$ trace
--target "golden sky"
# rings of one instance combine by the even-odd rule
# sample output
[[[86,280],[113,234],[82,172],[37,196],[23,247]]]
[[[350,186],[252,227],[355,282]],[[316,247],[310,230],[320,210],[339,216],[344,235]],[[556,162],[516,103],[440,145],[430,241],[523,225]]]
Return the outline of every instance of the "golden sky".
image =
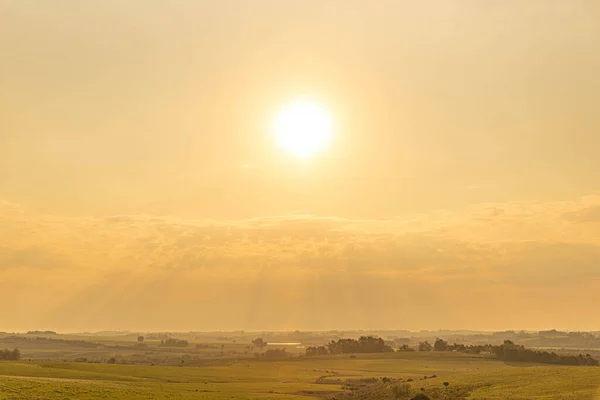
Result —
[[[3,311],[4,330],[19,329],[321,329],[340,328],[600,329],[594,317],[600,293],[600,8],[592,1],[523,1],[187,0],[0,1],[0,303],[14,305]],[[277,147],[270,129],[278,109],[298,97],[311,99],[329,110],[336,129],[326,151],[303,161]]]

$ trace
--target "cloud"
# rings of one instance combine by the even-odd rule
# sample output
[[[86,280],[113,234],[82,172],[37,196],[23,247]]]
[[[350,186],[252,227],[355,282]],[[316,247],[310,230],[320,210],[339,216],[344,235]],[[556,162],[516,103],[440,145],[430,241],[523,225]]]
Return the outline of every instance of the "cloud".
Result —
[[[509,284],[531,287],[544,287],[549,289],[550,287],[575,285],[579,283],[600,280],[600,269],[598,265],[600,261],[600,245],[596,244],[555,242],[524,242],[522,243],[513,243],[503,246],[504,252],[503,256],[496,265],[494,269],[501,273],[501,279]]]
[[[288,215],[233,221],[199,221],[143,215],[126,215],[103,218],[78,218],[28,214],[19,207],[2,202],[0,232],[0,301],[18,305],[9,309],[7,317],[18,327],[35,328],[43,325],[66,329],[114,328],[115,324],[122,327],[168,329],[284,328],[406,327],[419,328],[452,327],[488,328],[550,326],[557,318],[582,328],[595,303],[595,294],[600,288],[600,237],[596,228],[564,216],[600,206],[599,197],[588,197],[575,202],[480,204],[462,213],[443,211],[386,220],[356,220],[308,215]],[[467,308],[483,313],[474,320],[464,316]],[[199,321],[189,321],[190,312],[201,317]],[[522,311],[517,315],[509,310],[516,307]]]
[[[600,205],[596,205],[587,207],[580,210],[567,212],[563,214],[563,217],[568,220],[575,222],[583,223],[590,222],[600,222]]]
[[[20,204],[10,202],[0,199],[0,221],[5,220],[14,220],[23,215],[24,212]]]
[[[68,258],[62,256],[51,249],[37,246],[28,246],[21,248],[14,248],[0,247],[0,269],[4,266],[9,266],[13,268],[23,268],[44,269],[60,267],[68,267],[70,264]]]

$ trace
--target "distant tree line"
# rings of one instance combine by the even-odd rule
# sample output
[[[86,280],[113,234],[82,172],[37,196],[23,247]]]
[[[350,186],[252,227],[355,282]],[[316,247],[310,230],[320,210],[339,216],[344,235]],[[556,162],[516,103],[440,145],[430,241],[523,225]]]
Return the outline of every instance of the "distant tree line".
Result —
[[[389,345],[385,344],[383,339],[370,336],[361,336],[358,340],[352,339],[340,339],[336,341],[333,340],[325,346],[308,347],[306,350],[306,355],[313,356],[317,355],[338,354],[370,353],[376,353],[393,352],[394,350]]]
[[[441,338],[437,338],[433,344],[426,341],[419,343],[418,350],[422,352],[437,351],[454,351],[475,354],[488,354],[494,356],[499,360],[508,361],[533,362],[538,363],[579,366],[599,366],[600,362],[589,354],[569,355],[561,355],[551,352],[530,349],[506,339],[502,345],[493,345],[489,344],[479,345],[450,344]],[[306,356],[319,356],[333,354],[376,353],[391,352],[395,351],[381,339],[371,336],[363,336],[358,339],[340,339],[336,341],[332,341],[325,346],[313,346],[306,349]],[[416,351],[407,345],[403,345],[398,348],[398,352]]]
[[[493,351],[498,359],[509,361],[518,361],[544,363],[548,364],[569,365],[592,366],[599,366],[599,361],[593,358],[590,354],[569,355],[559,355],[553,352],[539,351],[528,349],[521,345],[517,345],[507,339],[501,346],[493,346]]]
[[[58,334],[54,331],[49,330],[43,331],[35,330],[33,331],[28,331],[27,333],[28,335],[39,334],[51,335],[55,335]]]
[[[19,360],[21,357],[20,349],[16,348],[12,350],[7,349],[3,350],[0,350],[0,360]]]
[[[175,338],[169,338],[165,340],[161,340],[160,346],[169,347],[187,347],[190,343],[186,340],[179,339]]]
[[[432,346],[428,341],[419,343],[419,351],[456,351],[474,354],[489,354],[494,355],[498,360],[509,361],[532,362],[539,363],[565,365],[596,366],[600,364],[598,360],[594,359],[590,354],[568,355],[560,355],[553,352],[542,351],[525,348],[523,345],[518,345],[509,340],[505,340],[502,345],[493,345],[489,344],[481,345],[448,344],[445,340],[438,338]]]

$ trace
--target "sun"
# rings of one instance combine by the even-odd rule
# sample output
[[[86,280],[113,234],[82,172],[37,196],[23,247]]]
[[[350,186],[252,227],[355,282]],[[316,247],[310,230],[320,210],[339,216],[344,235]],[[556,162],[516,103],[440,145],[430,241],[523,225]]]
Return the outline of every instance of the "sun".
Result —
[[[331,116],[326,109],[317,103],[307,100],[301,100],[289,104],[283,107],[274,120],[273,129],[275,137],[279,145],[296,157],[304,159],[315,155],[325,150],[332,137],[333,126]]]

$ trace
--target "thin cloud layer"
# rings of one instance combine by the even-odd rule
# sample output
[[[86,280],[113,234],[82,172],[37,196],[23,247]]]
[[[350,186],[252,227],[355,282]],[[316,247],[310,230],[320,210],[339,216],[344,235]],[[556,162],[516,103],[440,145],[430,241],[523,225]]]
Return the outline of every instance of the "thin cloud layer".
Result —
[[[562,216],[570,221],[583,223],[590,222],[600,222],[600,205],[594,205],[575,211],[567,212]]]
[[[29,214],[16,205],[0,202],[0,302],[16,305],[7,311],[15,329],[51,327],[64,330],[133,328],[146,329],[310,329],[375,327],[380,328],[433,328],[438,327],[505,328],[550,327],[565,324],[572,329],[599,329],[590,318],[600,286],[600,222],[589,216],[600,206],[600,196],[590,196],[576,202],[479,205],[461,214],[445,212],[387,220],[353,220],[302,215],[291,215],[236,221],[196,221],[148,216],[116,216],[108,218],[73,218]]]

